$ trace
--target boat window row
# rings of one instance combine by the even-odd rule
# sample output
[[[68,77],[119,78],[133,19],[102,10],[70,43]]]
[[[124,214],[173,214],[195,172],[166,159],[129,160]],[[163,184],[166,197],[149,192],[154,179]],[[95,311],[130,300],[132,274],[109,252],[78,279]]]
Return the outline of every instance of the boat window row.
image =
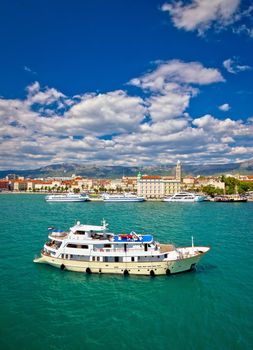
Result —
[[[66,247],[69,248],[74,248],[83,249],[87,249],[90,247],[87,245],[81,245],[69,243]]]
[[[165,254],[158,256],[143,256],[121,257],[113,256],[115,257],[105,256],[92,256],[90,259],[90,256],[86,256],[70,254],[61,254],[61,258],[63,258],[71,260],[88,261],[99,262],[104,262],[108,263],[113,262],[145,262],[156,261],[160,261],[168,256],[169,255]]]

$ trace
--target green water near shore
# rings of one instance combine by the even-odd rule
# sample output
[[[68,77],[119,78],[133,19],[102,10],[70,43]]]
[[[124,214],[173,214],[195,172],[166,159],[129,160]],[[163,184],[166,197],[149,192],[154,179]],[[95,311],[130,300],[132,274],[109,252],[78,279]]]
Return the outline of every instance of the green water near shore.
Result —
[[[253,266],[252,262],[253,250],[253,203],[152,203],[46,203],[41,195],[0,195],[1,242],[0,297],[0,349],[157,349],[253,349]],[[51,225],[65,230],[79,220],[83,223],[98,224],[104,218],[109,222],[111,231],[126,232],[133,230],[137,232],[154,234],[156,239],[162,242],[172,242],[178,245],[189,245],[193,234],[196,245],[209,245],[213,248],[201,261],[196,271],[172,276],[150,277],[91,275],[62,271],[49,266],[35,264],[31,261],[39,252],[47,238],[47,227]]]

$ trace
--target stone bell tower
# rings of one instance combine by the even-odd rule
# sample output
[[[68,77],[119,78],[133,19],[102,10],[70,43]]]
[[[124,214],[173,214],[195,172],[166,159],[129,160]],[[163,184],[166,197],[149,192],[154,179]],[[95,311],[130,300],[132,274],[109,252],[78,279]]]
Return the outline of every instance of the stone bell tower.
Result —
[[[182,177],[181,170],[181,163],[178,159],[176,167],[176,180],[181,182]]]

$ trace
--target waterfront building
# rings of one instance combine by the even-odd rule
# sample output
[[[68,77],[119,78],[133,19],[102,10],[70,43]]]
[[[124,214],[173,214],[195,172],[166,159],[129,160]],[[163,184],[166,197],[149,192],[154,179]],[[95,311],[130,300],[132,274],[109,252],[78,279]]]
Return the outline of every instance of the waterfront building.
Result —
[[[187,176],[189,177],[184,177],[182,181],[184,186],[189,186],[193,187],[195,183],[195,178],[191,176]]]
[[[128,176],[129,177],[124,176],[122,177],[123,189],[131,192],[136,192],[137,190],[137,178],[136,176],[132,177]]]
[[[168,178],[164,177],[166,178],[163,178],[164,186],[164,196],[168,196],[172,195],[181,191],[181,181],[177,180],[179,179]]]
[[[225,183],[216,178],[212,177],[208,177],[206,178],[199,178],[196,180],[195,187],[198,188],[204,186],[209,186],[209,185],[222,190],[225,190]]]
[[[95,190],[100,191],[100,189],[106,189],[106,191],[109,187],[110,189],[111,184],[111,180],[109,179],[92,179],[92,188]]]
[[[28,180],[27,183],[27,190],[28,192],[35,191],[42,191],[42,190],[46,191],[50,188],[52,187],[52,182],[40,180]]]
[[[9,181],[7,180],[0,180],[0,191],[8,191],[10,188]]]
[[[27,187],[27,181],[23,180],[15,180],[11,182],[13,190],[14,191],[26,191]]]
[[[149,176],[145,175],[145,176],[138,175],[139,181],[138,179],[137,186],[137,195],[141,197],[148,198],[160,198],[164,197],[164,182],[161,176]]]
[[[122,179],[112,179],[110,185],[108,189],[113,190],[124,190],[124,184],[122,183]]]
[[[145,198],[156,199],[160,199],[167,196],[172,195],[176,193],[181,191],[181,177],[182,179],[181,164],[178,160],[176,167],[176,177],[149,176],[145,175],[143,176],[139,173],[137,177],[137,195]]]
[[[240,181],[253,182],[253,175],[240,175],[239,178]]]

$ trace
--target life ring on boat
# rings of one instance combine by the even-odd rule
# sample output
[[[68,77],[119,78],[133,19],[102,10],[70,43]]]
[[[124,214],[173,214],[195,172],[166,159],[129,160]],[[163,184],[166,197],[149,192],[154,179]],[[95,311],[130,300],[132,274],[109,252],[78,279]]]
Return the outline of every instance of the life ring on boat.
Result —
[[[61,264],[60,269],[63,270],[65,269],[65,265],[63,264]]]
[[[90,268],[88,268],[90,267],[86,268],[86,272],[87,274],[91,274],[92,272]]]
[[[151,270],[150,272],[150,276],[154,277],[155,275],[155,274],[154,270]]]
[[[168,277],[171,273],[170,269],[166,269],[166,274]]]
[[[123,273],[125,276],[130,274],[129,273],[129,272],[126,268]]]

